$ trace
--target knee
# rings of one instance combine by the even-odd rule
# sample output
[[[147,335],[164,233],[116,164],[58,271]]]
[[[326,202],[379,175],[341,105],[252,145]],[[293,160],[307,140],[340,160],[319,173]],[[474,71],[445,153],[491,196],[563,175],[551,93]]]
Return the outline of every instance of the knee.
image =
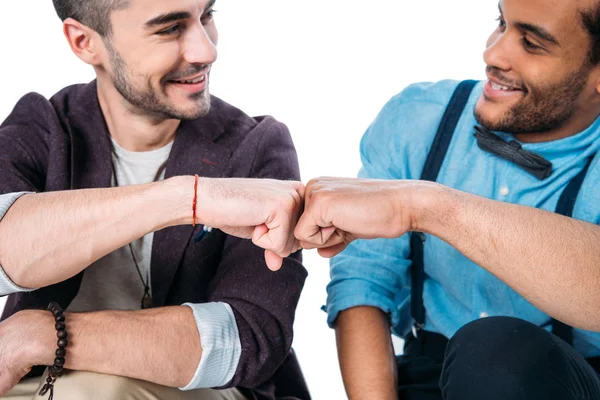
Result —
[[[500,362],[510,362],[515,354],[523,354],[547,346],[555,345],[556,338],[550,333],[529,322],[515,318],[507,317],[489,317],[474,321],[461,328],[450,340],[446,354],[452,353],[456,357],[468,357],[472,363],[483,362],[488,359],[496,364]]]
[[[495,396],[501,395],[505,398],[521,399],[525,387],[535,390],[536,383],[547,381],[547,375],[543,368],[550,366],[557,342],[552,334],[526,321],[507,317],[492,317],[475,321],[464,326],[451,339],[447,348],[440,383],[445,399],[466,398],[503,398]]]

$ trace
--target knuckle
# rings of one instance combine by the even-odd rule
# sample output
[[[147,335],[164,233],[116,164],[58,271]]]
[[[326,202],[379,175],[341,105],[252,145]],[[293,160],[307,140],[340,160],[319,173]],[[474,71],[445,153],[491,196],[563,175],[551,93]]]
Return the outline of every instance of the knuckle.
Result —
[[[319,178],[314,178],[310,180],[309,181],[306,186],[308,187],[311,186],[315,185],[321,178],[317,177]]]

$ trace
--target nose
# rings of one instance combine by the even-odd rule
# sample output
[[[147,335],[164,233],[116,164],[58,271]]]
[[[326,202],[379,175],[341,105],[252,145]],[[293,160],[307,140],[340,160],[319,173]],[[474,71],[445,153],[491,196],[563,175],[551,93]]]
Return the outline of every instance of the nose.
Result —
[[[198,23],[188,31],[183,48],[183,57],[189,64],[203,64],[210,65],[216,61],[217,57],[216,40],[217,42],[216,31],[209,33],[202,24]]]
[[[484,61],[487,66],[496,68],[503,71],[508,71],[512,69],[510,48],[509,41],[510,38],[505,31],[504,33],[496,33],[489,38],[487,45],[487,47],[484,53]]]

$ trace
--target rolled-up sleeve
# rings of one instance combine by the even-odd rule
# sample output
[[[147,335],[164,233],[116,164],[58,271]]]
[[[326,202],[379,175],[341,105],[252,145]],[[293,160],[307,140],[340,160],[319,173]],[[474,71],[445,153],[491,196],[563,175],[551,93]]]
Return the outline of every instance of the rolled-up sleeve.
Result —
[[[202,388],[209,388],[223,386],[232,379],[237,369],[241,353],[241,344],[235,318],[231,307],[224,303],[211,303],[195,304],[187,303],[183,304],[192,309],[200,337],[202,350],[202,356],[194,376],[188,385],[180,390],[190,390]]]
[[[6,274],[1,265],[0,266],[0,296],[5,296],[12,293],[28,291],[32,291],[34,289],[29,289],[23,288],[17,285],[13,282],[10,279]],[[0,195],[0,222],[2,220],[12,205],[21,197],[30,192],[21,192],[17,193],[11,193]]]
[[[410,288],[408,250],[408,236],[397,239],[387,239],[359,240],[351,243],[347,249],[331,261],[331,280],[327,287],[327,319],[329,326],[333,328],[339,313],[349,308],[361,306],[372,306],[380,309],[389,316],[392,326],[396,325],[402,320],[399,311],[402,304],[409,299]]]

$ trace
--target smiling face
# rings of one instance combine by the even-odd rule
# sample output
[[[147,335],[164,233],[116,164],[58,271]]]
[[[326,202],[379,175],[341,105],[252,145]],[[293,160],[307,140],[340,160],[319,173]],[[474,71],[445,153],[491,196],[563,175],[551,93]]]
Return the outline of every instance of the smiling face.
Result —
[[[129,109],[136,113],[163,119],[195,119],[207,114],[210,108],[210,99],[208,86],[210,69],[217,56],[216,47],[218,36],[213,17],[214,0],[129,0],[129,6],[111,13],[111,35],[102,38],[106,49],[103,66],[109,81],[126,102]]]
[[[598,110],[590,106],[597,103],[597,90],[598,68],[590,62],[591,37],[584,27],[581,11],[595,6],[595,0],[501,0],[499,4],[500,14],[498,27],[488,40],[484,58],[487,65],[486,72],[489,79],[475,108],[475,114],[479,123],[493,130],[525,134],[532,133],[541,133],[563,128],[579,121],[597,118]]]

